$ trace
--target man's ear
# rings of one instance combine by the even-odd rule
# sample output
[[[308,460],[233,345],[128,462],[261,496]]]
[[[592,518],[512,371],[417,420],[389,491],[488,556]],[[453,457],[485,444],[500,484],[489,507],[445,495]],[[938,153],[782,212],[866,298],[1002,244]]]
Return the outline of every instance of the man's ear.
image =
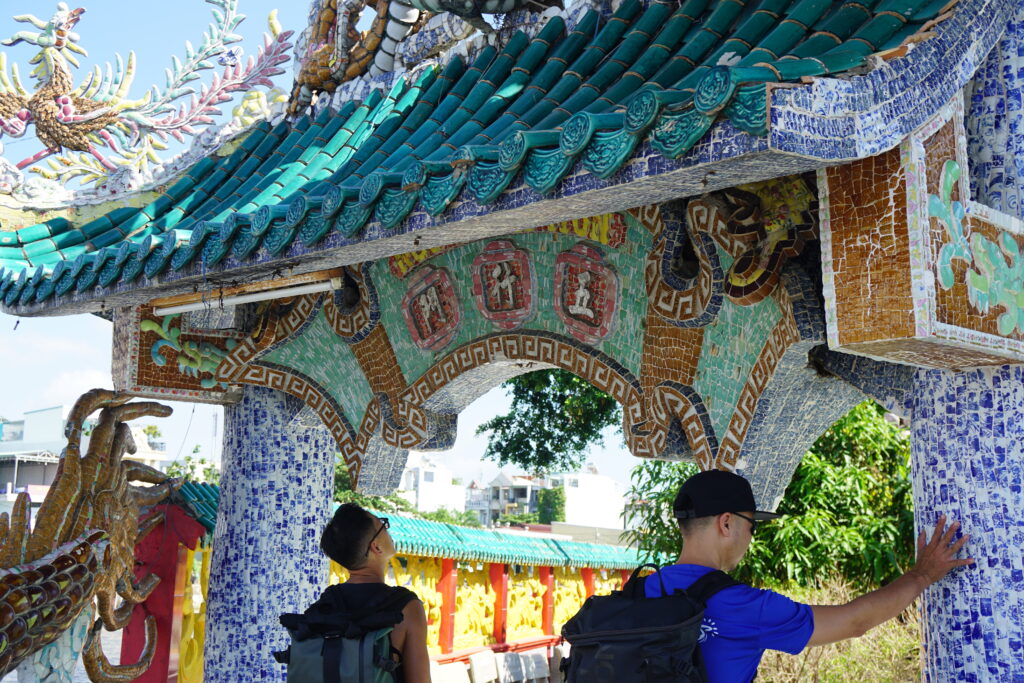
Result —
[[[731,513],[721,513],[716,520],[720,534],[727,536],[730,535],[732,527],[733,521]]]

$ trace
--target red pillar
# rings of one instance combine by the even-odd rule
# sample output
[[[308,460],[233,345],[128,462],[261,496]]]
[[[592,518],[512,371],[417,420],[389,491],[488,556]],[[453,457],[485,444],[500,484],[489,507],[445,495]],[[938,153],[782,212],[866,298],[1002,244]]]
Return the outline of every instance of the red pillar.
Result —
[[[145,602],[135,607],[130,622],[124,631],[121,650],[121,661],[127,664],[137,662],[145,646],[145,620],[148,615],[155,616],[157,627],[157,644],[151,667],[134,681],[138,683],[165,683],[169,680],[177,680],[178,658],[182,612],[181,605],[186,577],[191,568],[185,565],[186,547],[193,550],[206,529],[177,506],[166,504],[156,508],[164,511],[165,519],[137,544],[135,550],[137,578],[149,573],[159,576],[161,581]]]
[[[595,593],[594,570],[588,567],[586,568],[581,568],[580,571],[584,584],[587,598],[591,597]]]
[[[491,563],[489,567],[491,584],[495,594],[494,619],[493,636],[496,643],[502,644],[507,642],[508,571],[507,565]]]
[[[554,635],[553,620],[554,596],[554,573],[552,567],[539,567],[539,578],[545,590],[542,598],[543,602],[543,607],[542,622],[544,635]]]
[[[445,654],[452,652],[454,643],[454,625],[456,606],[457,572],[455,560],[450,558],[442,558],[441,578],[436,589],[442,594],[442,602],[441,621],[439,637],[441,652]]]

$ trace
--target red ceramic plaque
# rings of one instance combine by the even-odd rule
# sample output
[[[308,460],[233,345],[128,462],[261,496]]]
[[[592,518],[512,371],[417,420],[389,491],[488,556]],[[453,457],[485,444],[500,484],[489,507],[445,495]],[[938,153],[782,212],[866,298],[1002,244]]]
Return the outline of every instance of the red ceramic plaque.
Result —
[[[452,282],[447,270],[425,266],[417,271],[410,281],[405,295],[402,301],[402,312],[413,342],[421,349],[439,350],[448,344],[457,333],[461,318],[461,307],[453,289]]]
[[[483,316],[503,329],[514,329],[532,316],[535,302],[534,279],[528,253],[516,247],[513,242],[506,240],[498,240],[488,243],[472,263],[473,293],[477,306]]]
[[[609,334],[618,304],[619,284],[617,274],[605,263],[601,250],[579,243],[571,249],[560,254],[556,259],[554,288],[556,312],[574,337],[588,344],[595,343]]]

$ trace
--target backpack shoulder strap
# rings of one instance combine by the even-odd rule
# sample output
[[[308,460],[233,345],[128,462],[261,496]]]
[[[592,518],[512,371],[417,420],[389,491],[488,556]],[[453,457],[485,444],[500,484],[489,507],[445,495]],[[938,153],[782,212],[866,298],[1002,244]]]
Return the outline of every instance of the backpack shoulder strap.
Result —
[[[714,570],[697,579],[690,587],[686,589],[686,594],[691,598],[705,605],[710,598],[722,590],[731,586],[740,585],[740,583],[721,570]]]

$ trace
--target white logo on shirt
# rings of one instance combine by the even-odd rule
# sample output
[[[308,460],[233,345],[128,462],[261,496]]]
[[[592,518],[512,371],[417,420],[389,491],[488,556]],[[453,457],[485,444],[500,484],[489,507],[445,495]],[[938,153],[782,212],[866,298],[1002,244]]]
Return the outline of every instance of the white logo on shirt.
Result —
[[[712,637],[718,636],[718,628],[714,621],[706,617],[702,621],[700,628],[700,634],[698,638],[698,643],[704,643],[710,635]]]

